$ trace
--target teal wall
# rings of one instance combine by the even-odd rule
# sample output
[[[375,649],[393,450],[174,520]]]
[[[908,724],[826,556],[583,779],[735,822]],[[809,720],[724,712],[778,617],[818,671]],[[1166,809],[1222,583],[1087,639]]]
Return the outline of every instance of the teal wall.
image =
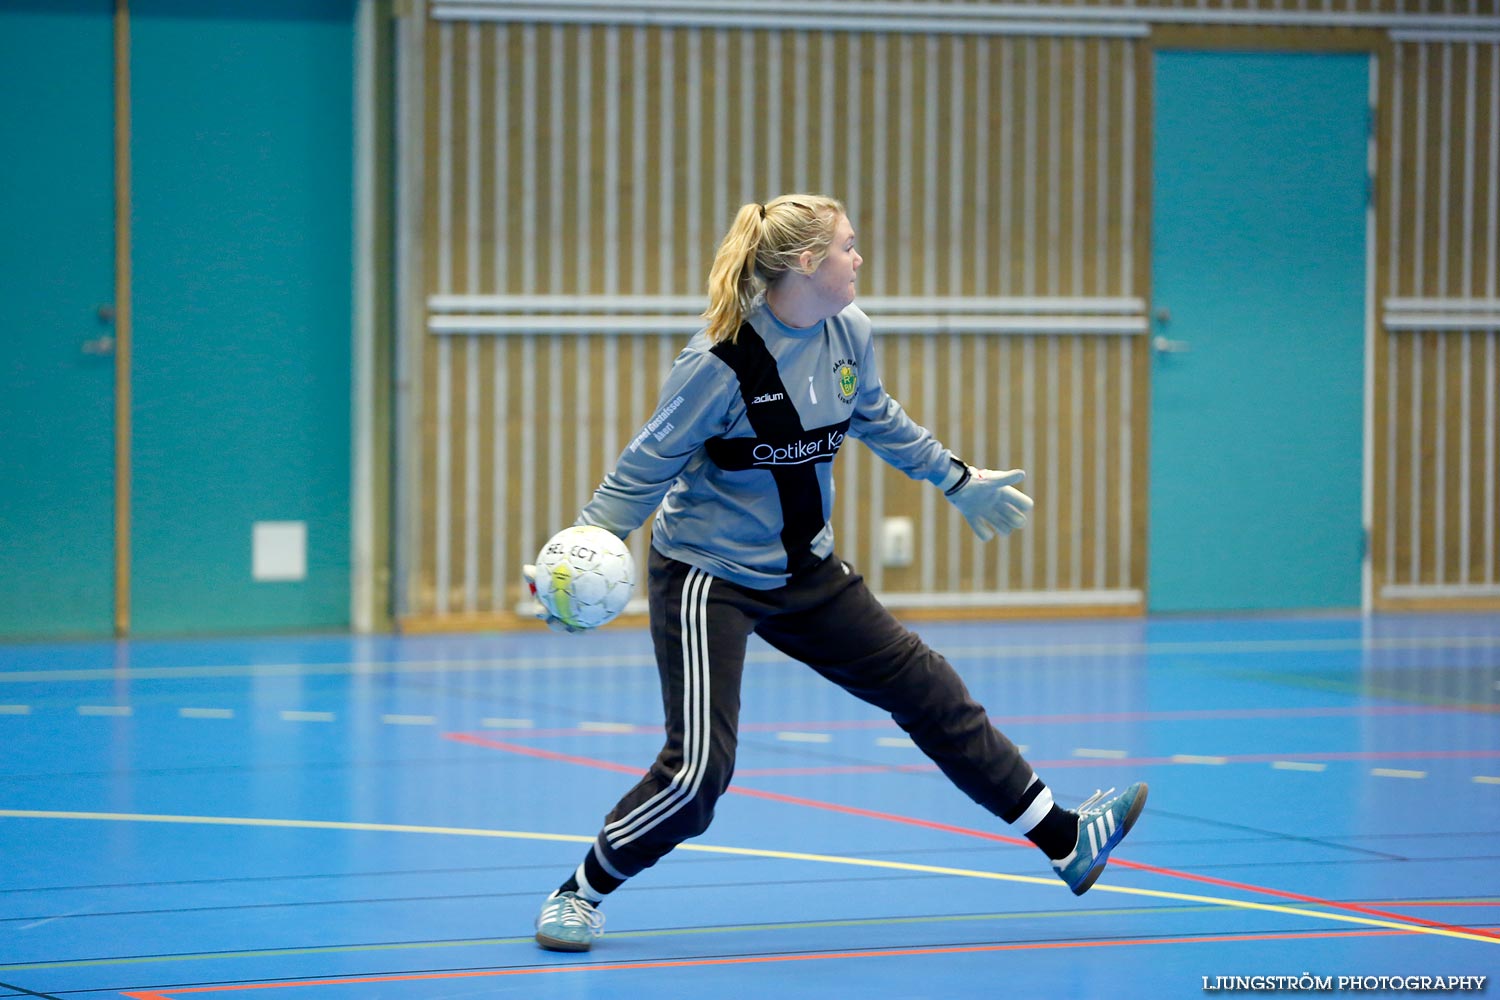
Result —
[[[132,294],[132,630],[136,635],[339,628],[349,625],[354,0],[132,0],[131,7]],[[96,317],[97,306],[114,301],[113,4],[110,0],[0,0],[0,219],[0,510],[0,637],[101,636],[112,632],[114,604],[114,358],[84,355],[83,343],[115,331]],[[307,578],[296,583],[252,580],[252,525],[263,519],[307,523]]]
[[[111,357],[83,354],[83,344],[114,332],[97,317],[97,306],[114,301],[114,211],[112,33],[110,0],[18,3],[0,0],[0,257],[0,635],[104,633],[110,629],[114,612],[114,365]]]
[[[349,618],[350,458],[354,0],[133,0],[131,29],[134,305],[132,630],[138,634],[347,626]],[[254,582],[251,575],[252,524],[261,520],[299,520],[308,523],[308,575],[303,582]]]

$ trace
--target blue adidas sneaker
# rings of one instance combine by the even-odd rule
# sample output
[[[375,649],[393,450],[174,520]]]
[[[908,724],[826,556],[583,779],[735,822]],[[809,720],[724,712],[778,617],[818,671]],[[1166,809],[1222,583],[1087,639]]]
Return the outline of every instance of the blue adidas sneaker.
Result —
[[[590,949],[594,939],[602,935],[604,916],[596,907],[577,893],[569,891],[554,894],[546,900],[536,922],[536,941],[543,948],[556,951],[582,952]]]
[[[1116,796],[1113,788],[1106,792],[1097,792],[1078,808],[1078,837],[1073,850],[1067,857],[1053,862],[1054,869],[1075,895],[1081,895],[1092,886],[1104,869],[1110,853],[1133,827],[1147,799],[1148,787],[1145,783],[1135,783]]]

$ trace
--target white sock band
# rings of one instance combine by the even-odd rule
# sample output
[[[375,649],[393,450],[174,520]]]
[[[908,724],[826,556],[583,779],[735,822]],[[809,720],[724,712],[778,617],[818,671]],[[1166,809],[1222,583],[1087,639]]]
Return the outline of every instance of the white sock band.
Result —
[[[1013,825],[1024,834],[1031,832],[1048,814],[1054,806],[1054,801],[1050,788],[1044,788]]]
[[[579,894],[592,903],[599,903],[603,901],[603,895],[597,892],[587,880],[584,864],[580,864],[574,876],[579,886]]]

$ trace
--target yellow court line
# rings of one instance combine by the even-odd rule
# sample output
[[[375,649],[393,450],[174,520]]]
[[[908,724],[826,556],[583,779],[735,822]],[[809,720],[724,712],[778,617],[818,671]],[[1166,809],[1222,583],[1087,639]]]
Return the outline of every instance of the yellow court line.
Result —
[[[0,809],[0,818],[102,821],[370,832],[386,832],[590,844],[596,839],[591,836],[453,827],[266,818]],[[1215,905],[1377,927],[1499,945],[1499,939],[1444,928],[1228,898],[1096,883],[1091,891]],[[904,862],[809,853],[685,843],[675,850],[724,855],[799,861],[962,877],[1061,888],[1057,879]]]

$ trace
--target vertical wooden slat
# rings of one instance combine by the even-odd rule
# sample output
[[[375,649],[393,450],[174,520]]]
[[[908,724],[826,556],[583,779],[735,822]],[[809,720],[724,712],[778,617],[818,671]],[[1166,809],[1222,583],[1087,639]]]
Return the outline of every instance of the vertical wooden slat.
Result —
[[[685,209],[685,279],[680,286],[685,293],[694,293],[705,284],[704,252],[711,252],[711,241],[704,232],[702,143],[705,130],[703,120],[704,30],[694,30],[688,33],[686,63],[686,133],[682,157],[686,164]],[[605,246],[614,247],[614,243],[607,242]]]
[[[658,224],[656,250],[658,258],[658,288],[661,294],[672,294],[679,291],[676,280],[676,251],[680,241],[675,222],[676,207],[680,198],[680,188],[678,184],[676,137],[679,127],[676,105],[675,75],[677,62],[676,49],[680,32],[669,28],[662,30],[657,61],[659,98],[655,151],[659,186],[657,194]]]
[[[990,166],[992,159],[990,154],[992,133],[991,102],[993,98],[991,78],[992,44],[989,37],[980,37],[972,41],[975,50],[973,82],[974,99],[973,140],[971,144],[973,161],[972,175],[973,207],[972,243],[968,251],[973,259],[965,292],[974,296],[985,295],[992,286],[989,280],[989,251],[994,212],[991,193],[994,189]]]
[[[537,271],[540,254],[538,239],[540,229],[539,220],[538,157],[539,143],[538,126],[541,116],[539,112],[540,30],[536,25],[528,24],[521,28],[521,93],[522,111],[519,134],[521,149],[517,166],[521,179],[519,204],[522,220],[519,245],[525,250],[518,255],[521,262],[519,294],[532,294],[538,291]]]
[[[451,588],[451,462],[450,417],[452,401],[451,380],[451,340],[443,337],[436,345],[434,392],[429,397],[435,412],[435,446],[433,486],[433,608],[439,615],[447,613]],[[437,91],[437,198],[436,289],[442,293],[452,293],[453,226],[452,179],[454,145],[452,125],[453,47],[453,24],[439,24],[436,33],[438,86]]]
[[[1424,272],[1426,221],[1426,168],[1429,146],[1427,131],[1428,69],[1428,45],[1417,44],[1415,70],[1416,98],[1413,109],[1416,143],[1413,160],[1413,223],[1411,227],[1410,288],[1414,296],[1423,296],[1428,288]],[[1422,481],[1425,438],[1422,414],[1424,344],[1421,339],[1414,339],[1410,374],[1412,385],[1411,425],[1413,436],[1412,459],[1408,481],[1409,552],[1408,583],[1423,583],[1424,524],[1431,524],[1423,515],[1424,485]]]
[[[1396,583],[1398,569],[1397,546],[1397,488],[1399,469],[1397,442],[1399,423],[1397,419],[1399,383],[1395,339],[1388,333],[1377,341],[1386,361],[1381,372],[1385,378],[1384,409],[1377,414],[1376,434],[1384,427],[1384,451],[1377,451],[1377,462],[1384,465],[1383,489],[1378,491],[1375,500],[1376,537],[1382,540],[1384,547],[1383,559],[1376,562],[1384,571],[1377,575],[1377,586]],[[1388,297],[1399,297],[1401,288],[1398,247],[1401,230],[1401,190],[1404,153],[1401,137],[1403,122],[1402,84],[1404,75],[1405,47],[1397,43],[1392,49],[1388,62],[1391,68],[1382,86],[1382,105],[1388,126],[1385,184],[1389,192],[1382,245],[1386,258],[1384,294]]]
[[[1122,145],[1120,152],[1121,198],[1120,295],[1130,295],[1149,285],[1149,254],[1143,251],[1148,233],[1144,225],[1137,232],[1135,211],[1137,203],[1149,196],[1150,172],[1148,168],[1150,147],[1147,115],[1137,116],[1137,89],[1140,78],[1149,82],[1150,49],[1121,41],[1109,43],[1120,47],[1122,76],[1120,106]],[[1136,589],[1144,586],[1144,538],[1147,476],[1134,474],[1136,465],[1143,466],[1146,445],[1145,418],[1150,409],[1142,407],[1138,416],[1133,400],[1147,398],[1149,382],[1149,355],[1134,338],[1120,340],[1122,379],[1119,416],[1120,438],[1119,540],[1121,568],[1117,586]],[[1143,92],[1146,103],[1150,102],[1149,85]]]
[[[1437,87],[1438,91],[1436,131],[1437,135],[1435,199],[1434,212],[1437,224],[1436,239],[1433,246],[1435,271],[1431,287],[1436,296],[1449,296],[1450,254],[1451,180],[1452,45],[1438,45]],[[1433,495],[1433,576],[1435,583],[1447,580],[1451,520],[1449,516],[1451,457],[1447,414],[1439,409],[1433,421],[1434,442]],[[1451,391],[1451,337],[1439,336],[1435,345],[1434,400],[1456,398]]]
[[[1043,245],[1035,249],[1047,266],[1041,289],[1048,297],[1062,294],[1062,199],[1061,182],[1064,177],[1062,154],[1063,135],[1061,106],[1064,98],[1061,60],[1062,40],[1049,37],[1045,50],[1047,142],[1042,180],[1046,191],[1046,209]],[[1046,375],[1048,404],[1045,418],[1047,463],[1053,500],[1048,509],[1049,516],[1045,521],[1045,537],[1043,587],[1051,592],[1059,589],[1063,534],[1070,504],[1061,443],[1063,411],[1060,338],[1054,335],[1046,337]]]
[[[1496,287],[1500,279],[1500,43],[1488,46],[1489,77],[1487,130],[1488,142],[1487,166],[1481,175],[1487,178],[1487,212],[1484,292],[1487,299],[1494,300],[1500,290]],[[1497,371],[1497,331],[1491,329],[1486,336],[1485,439],[1484,543],[1485,583],[1494,584],[1500,580],[1495,573],[1500,554],[1497,524],[1500,520],[1500,505],[1497,501],[1496,483],[1500,475],[1500,453],[1497,449],[1497,426],[1496,385],[1500,375]]]
[[[1013,225],[1015,210],[1014,200],[1017,186],[1013,180],[1019,175],[1015,167],[1014,151],[1020,118],[1017,96],[1020,91],[1015,79],[1015,52],[1019,43],[1010,37],[996,41],[999,51],[999,79],[995,90],[1000,127],[997,134],[996,171],[998,175],[999,206],[995,216],[995,231],[996,259],[993,278],[985,283],[989,294],[1002,296],[1015,293],[1014,263],[1016,256],[1013,250],[1017,243]]]
[[[463,234],[464,288],[472,294],[483,291],[480,281],[482,186],[480,167],[482,145],[480,123],[483,107],[481,100],[482,63],[480,53],[481,25],[465,24],[464,94],[465,126],[463,131],[465,216]],[[464,377],[464,438],[462,531],[463,581],[462,606],[469,614],[477,610],[479,599],[480,477],[480,339],[473,334],[465,338]]]
[[[736,206],[757,201],[763,201],[766,196],[761,193],[754,158],[759,151],[757,131],[758,103],[752,96],[758,93],[759,82],[755,56],[755,51],[758,31],[745,30],[737,33],[738,72],[735,77],[738,84],[737,107],[739,112],[738,155],[733,157],[739,165]],[[733,217],[733,208],[727,205],[720,210],[726,212],[726,222]]]
[[[1484,542],[1484,582],[1491,585],[1497,583],[1496,566],[1498,561],[1496,524],[1498,519],[1496,486],[1497,470],[1500,466],[1500,451],[1496,448],[1497,402],[1497,382],[1500,378],[1497,365],[1497,332],[1492,330],[1487,333],[1485,340],[1485,479],[1483,508],[1485,512],[1483,532]]]
[[[1458,283],[1458,294],[1465,299],[1473,294],[1474,200],[1475,127],[1477,87],[1476,46],[1471,43],[1463,49],[1462,123],[1460,129],[1462,137],[1462,196],[1458,222],[1461,231],[1459,257],[1461,279]],[[1473,373],[1471,353],[1472,333],[1466,331],[1462,342],[1460,365],[1462,372],[1461,411],[1459,419],[1461,479],[1459,490],[1458,581],[1465,583],[1472,582],[1471,491],[1476,480],[1471,427]]]
[[[600,58],[595,43],[601,32],[585,24],[577,29],[575,54],[571,71],[577,86],[572,92],[576,106],[569,117],[574,125],[569,131],[573,146],[570,160],[576,172],[574,184],[574,279],[570,286],[578,295],[596,293],[599,287],[595,273],[599,258],[596,249],[595,179],[598,175],[598,160],[603,144],[595,112],[595,68]],[[587,454],[581,459],[587,463]]]

